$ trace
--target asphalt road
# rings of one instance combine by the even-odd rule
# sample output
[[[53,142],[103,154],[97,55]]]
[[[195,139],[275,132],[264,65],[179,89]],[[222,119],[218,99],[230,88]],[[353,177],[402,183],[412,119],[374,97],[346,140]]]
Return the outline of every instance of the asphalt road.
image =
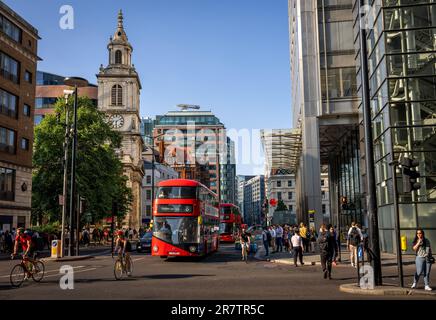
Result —
[[[89,260],[62,263],[50,261],[46,263],[46,276],[40,284],[29,280],[17,289],[10,288],[9,273],[12,267],[17,261],[0,261],[0,300],[31,299],[51,300],[56,299],[95,299],[99,300],[116,299],[140,300],[145,299],[197,300],[204,299],[236,299],[240,300],[255,299],[278,299],[282,300],[301,299],[374,299],[374,297],[358,296],[340,292],[339,284],[355,282],[355,269],[345,266],[334,268],[332,280],[323,280],[320,266],[305,266],[297,268],[258,260],[251,257],[248,264],[240,260],[239,251],[235,251],[233,245],[222,245],[220,251],[200,260],[196,260],[177,258],[165,260],[145,254],[133,253],[134,268],[132,277],[124,280],[116,281],[113,274],[114,261],[111,256],[106,254]],[[58,282],[63,275],[58,272],[62,265],[71,265],[74,269],[74,290],[62,290]],[[423,297],[394,297],[405,299],[423,299]]]

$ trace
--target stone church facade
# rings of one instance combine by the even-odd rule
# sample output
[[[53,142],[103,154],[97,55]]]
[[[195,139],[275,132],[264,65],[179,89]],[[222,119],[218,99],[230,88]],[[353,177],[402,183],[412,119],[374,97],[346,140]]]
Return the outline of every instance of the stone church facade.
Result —
[[[106,114],[113,128],[120,132],[123,138],[121,148],[117,152],[123,164],[124,174],[128,177],[127,186],[132,189],[133,201],[129,211],[126,216],[124,226],[138,229],[141,225],[141,187],[144,174],[142,157],[143,141],[140,134],[140,95],[141,85],[139,77],[132,62],[132,54],[133,48],[129,42],[123,26],[123,17],[121,10],[118,15],[118,24],[117,29],[113,37],[111,37],[107,47],[109,52],[109,61],[106,67],[101,66],[99,74],[97,74],[98,84],[98,108]]]

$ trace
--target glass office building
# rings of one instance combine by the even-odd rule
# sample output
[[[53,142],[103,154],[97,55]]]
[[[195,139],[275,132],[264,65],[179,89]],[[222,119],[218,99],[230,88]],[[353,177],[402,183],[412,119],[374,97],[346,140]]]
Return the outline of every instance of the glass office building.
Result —
[[[367,0],[365,4],[374,6],[374,13],[367,32],[368,59],[373,137],[375,170],[381,251],[396,252],[395,223],[395,216],[394,198],[398,198],[401,235],[407,237],[408,252],[411,252],[411,246],[416,228],[421,226],[432,243],[436,243],[436,66],[436,2],[429,0]],[[394,160],[400,160],[405,157],[418,159],[419,163],[418,170],[421,175],[420,181],[421,189],[409,193],[403,193],[402,173],[391,165]],[[361,94],[361,80],[359,34],[358,2],[354,0],[354,41],[356,49],[357,79],[359,94]],[[399,192],[394,193],[394,182]]]

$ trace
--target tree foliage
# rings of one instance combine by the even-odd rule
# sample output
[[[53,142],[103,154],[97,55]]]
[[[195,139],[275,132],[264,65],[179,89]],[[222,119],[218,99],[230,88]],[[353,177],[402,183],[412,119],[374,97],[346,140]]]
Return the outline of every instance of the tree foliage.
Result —
[[[288,209],[288,208],[284,202],[283,200],[279,200],[277,206],[276,210],[274,211],[287,211]]]
[[[121,135],[112,129],[105,119],[105,115],[97,109],[90,99],[82,97],[78,99],[78,115],[77,128],[78,134],[76,169],[77,192],[85,199],[87,213],[91,214],[92,221],[96,221],[111,215],[112,201],[118,201],[118,211],[120,218],[125,215],[132,201],[131,189],[126,186],[127,177],[123,176],[123,167],[114,150],[120,147],[122,139]],[[64,99],[58,99],[55,108],[55,113],[46,116],[39,125],[35,127],[35,137],[33,161],[34,170],[33,174],[32,213],[33,220],[41,222],[43,218],[51,222],[60,221],[62,208],[59,204],[58,196],[62,194],[63,188],[63,167],[66,114],[66,105],[70,106],[69,123],[73,123],[73,113],[71,109],[73,102],[72,97],[67,104]],[[68,174],[68,181],[70,181],[71,151],[71,143],[69,147]]]

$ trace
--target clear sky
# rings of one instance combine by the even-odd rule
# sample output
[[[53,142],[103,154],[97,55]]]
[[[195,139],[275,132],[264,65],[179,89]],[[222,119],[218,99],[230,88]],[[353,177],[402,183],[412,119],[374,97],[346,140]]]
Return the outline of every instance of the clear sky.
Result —
[[[204,109],[213,111],[227,127],[237,129],[288,128],[292,126],[290,99],[289,44],[288,31],[287,0],[126,0],[122,1],[108,0],[3,0],[13,9],[39,30],[40,38],[38,54],[43,59],[38,66],[39,70],[67,76],[81,76],[95,84],[100,64],[107,64],[107,42],[116,29],[118,9],[122,9],[124,14],[124,24],[130,43],[134,46],[133,61],[142,81],[141,102],[141,116],[153,116],[175,109],[176,105],[181,103],[198,104]],[[58,24],[62,16],[59,9],[66,3],[74,8],[74,30],[62,30]],[[262,165],[255,166],[238,164],[238,174],[263,173]]]

